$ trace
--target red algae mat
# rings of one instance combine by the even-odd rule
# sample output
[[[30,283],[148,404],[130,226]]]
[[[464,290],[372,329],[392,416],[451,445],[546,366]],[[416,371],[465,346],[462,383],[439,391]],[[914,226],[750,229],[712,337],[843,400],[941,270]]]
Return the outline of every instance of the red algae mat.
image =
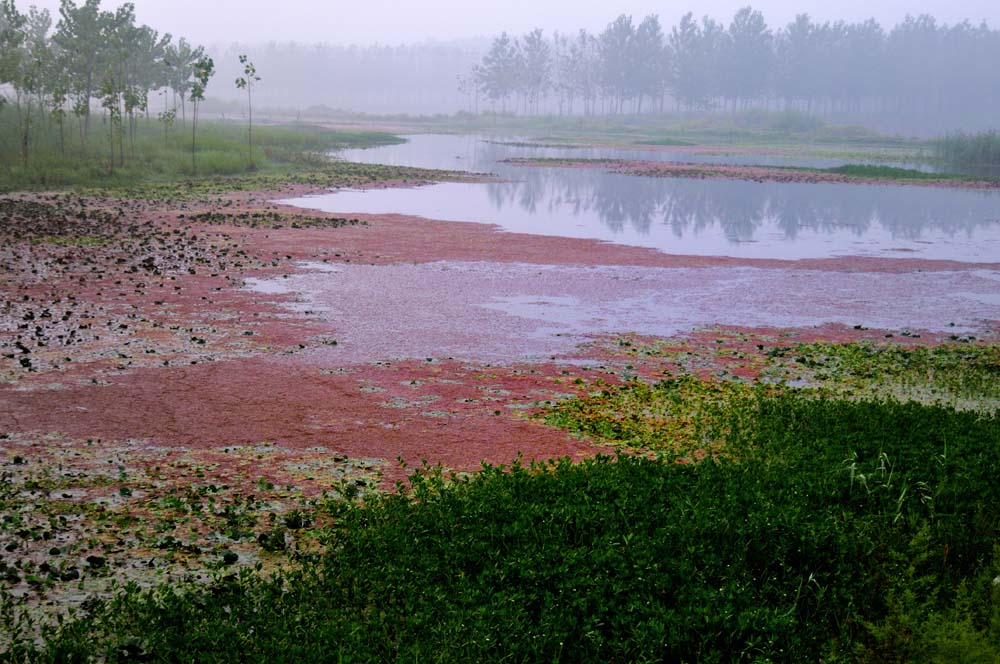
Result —
[[[928,342],[954,334],[992,336],[1000,319],[1000,265],[853,257],[796,261],[680,256],[596,241],[503,233],[488,225],[432,221],[396,215],[336,220],[264,201],[290,192],[256,192],[213,201],[212,205],[133,204],[121,214],[134,221],[134,241],[120,236],[82,246],[14,238],[8,243],[1,285],[6,298],[0,319],[0,432],[8,441],[56,436],[67,441],[96,441],[125,455],[174,449],[203,454],[233,446],[277,446],[289,457],[319,449],[384,467],[384,481],[398,479],[397,459],[413,467],[424,461],[463,471],[524,458],[580,457],[608,450],[547,427],[531,416],[543,405],[639,374],[655,376],[660,367],[606,353],[603,342],[623,334],[673,338],[695,347],[716,348],[700,334],[724,326],[779,343],[791,338],[884,338],[886,330],[917,332]],[[225,210],[214,224],[201,223],[193,213]],[[263,215],[290,223],[248,224],[246,215]],[[305,492],[323,488],[322,480],[299,479]],[[273,472],[264,461],[246,481]],[[91,448],[78,463],[101,463]]]
[[[266,293],[296,294],[301,302],[294,308],[308,312],[339,341],[309,354],[318,364],[369,362],[392,357],[453,357],[484,362],[538,361],[574,353],[577,346],[595,336],[625,332],[667,337],[717,325],[757,327],[809,328],[829,323],[901,330],[980,332],[990,319],[1000,318],[1000,274],[987,270],[887,273],[853,272],[757,267],[697,267],[579,266],[447,261],[383,266],[304,264],[312,272],[288,278],[251,281],[250,288]]]

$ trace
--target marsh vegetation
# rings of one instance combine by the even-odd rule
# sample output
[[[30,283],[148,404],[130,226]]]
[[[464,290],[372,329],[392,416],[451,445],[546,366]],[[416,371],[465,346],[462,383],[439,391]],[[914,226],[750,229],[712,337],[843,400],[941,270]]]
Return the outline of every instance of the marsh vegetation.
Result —
[[[336,654],[352,661],[419,659],[626,661],[729,661],[753,656],[778,661],[991,661],[998,646],[1000,520],[991,508],[1000,498],[993,480],[1000,466],[996,347],[965,339],[937,349],[899,343],[803,344],[750,348],[744,362],[768,378],[754,385],[738,378],[696,378],[688,373],[658,381],[609,385],[539,411],[548,422],[633,451],[588,461],[490,467],[472,475],[450,475],[439,468],[412,468],[408,482],[387,493],[343,491],[333,500],[309,501],[256,534],[260,508],[222,496],[211,510],[212,494],[162,493],[166,514],[189,516],[257,540],[261,566],[232,571],[227,549],[209,553],[215,569],[206,585],[125,586],[111,599],[94,599],[75,618],[39,631],[10,595],[0,594],[9,659],[130,661],[139,658],[215,661],[313,661]],[[690,353],[623,337],[615,347],[623,357],[677,357]],[[18,502],[14,486],[5,499],[8,511]]]

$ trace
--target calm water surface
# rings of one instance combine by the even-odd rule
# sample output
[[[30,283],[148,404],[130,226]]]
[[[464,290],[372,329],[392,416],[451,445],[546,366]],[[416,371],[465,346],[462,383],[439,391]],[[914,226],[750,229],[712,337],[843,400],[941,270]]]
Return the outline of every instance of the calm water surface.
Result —
[[[357,162],[493,173],[504,181],[484,183],[444,183],[407,189],[347,190],[287,201],[294,204],[335,213],[397,213],[436,219],[496,224],[510,232],[599,239],[622,244],[649,247],[674,254],[796,259],[851,255],[944,259],[971,262],[1000,262],[1000,195],[994,192],[915,186],[779,183],[639,177],[608,173],[601,168],[537,168],[503,164],[503,159],[553,157],[624,159],[820,167],[836,166],[845,162],[783,155],[707,155],[681,152],[592,148],[542,148],[511,145],[481,136],[415,135],[402,145],[341,152],[342,159]]]

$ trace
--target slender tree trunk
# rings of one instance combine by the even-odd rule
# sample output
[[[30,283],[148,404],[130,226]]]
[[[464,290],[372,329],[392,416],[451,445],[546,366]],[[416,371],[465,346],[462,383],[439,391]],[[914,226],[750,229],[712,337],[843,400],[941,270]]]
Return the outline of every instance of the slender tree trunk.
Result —
[[[88,73],[84,93],[84,99],[80,101],[81,108],[85,109],[85,114],[82,119],[83,121],[83,132],[84,144],[89,135],[90,119],[90,101],[92,94],[93,83],[92,80],[92,74]]]
[[[120,104],[119,108],[118,125],[120,168],[124,169],[125,157],[125,137],[124,112]]]
[[[163,117],[164,121],[163,123],[164,127],[164,144],[165,150],[169,148],[168,139],[168,120],[167,116],[168,112],[168,105],[167,96],[168,95],[164,94],[164,113]]]
[[[15,100],[17,112],[16,116],[18,121],[20,149],[23,167],[26,169],[28,165],[29,153],[28,155],[29,145],[30,119],[30,96],[26,96],[27,108],[26,110],[22,104],[22,95],[20,91],[17,91]]]
[[[248,107],[249,111],[248,118],[248,137],[249,143],[250,167],[252,170],[254,166],[253,157],[253,148],[252,129],[253,125],[252,104],[252,84],[247,84],[248,100]]]
[[[114,122],[109,120],[109,133],[110,155],[110,165],[109,169],[110,175],[114,175],[115,158],[114,145]]]
[[[196,143],[197,115],[197,102],[194,102],[193,110],[192,133],[192,176],[196,173],[195,149]]]
[[[84,125],[85,121],[83,116],[77,115],[78,119],[78,130],[80,141],[81,151],[81,155],[85,155],[86,150],[85,139],[85,130]]]
[[[21,145],[23,166],[27,169],[29,157],[30,133],[30,104],[28,110],[25,115],[24,124],[22,132]]]

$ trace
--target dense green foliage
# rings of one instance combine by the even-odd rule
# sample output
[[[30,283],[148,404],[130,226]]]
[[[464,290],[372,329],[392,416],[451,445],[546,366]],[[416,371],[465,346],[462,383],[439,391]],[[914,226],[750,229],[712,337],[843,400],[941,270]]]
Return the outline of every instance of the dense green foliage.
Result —
[[[970,135],[962,133],[948,136],[937,140],[934,145],[936,158],[949,163],[971,166],[1000,166],[1000,134],[995,130]]]
[[[105,656],[108,661],[574,661],[993,661],[1000,648],[1000,590],[993,579],[998,575],[1000,419],[916,404],[831,401],[759,394],[726,413],[734,459],[685,464],[626,456],[529,468],[491,469],[449,485],[435,472],[415,475],[411,492],[379,496],[366,505],[342,505],[325,554],[301,559],[301,569],[267,581],[251,573],[220,579],[205,590],[129,588],[110,604],[95,603],[87,616],[47,634],[47,652],[32,654],[28,639],[18,641],[28,658],[76,661]]]

